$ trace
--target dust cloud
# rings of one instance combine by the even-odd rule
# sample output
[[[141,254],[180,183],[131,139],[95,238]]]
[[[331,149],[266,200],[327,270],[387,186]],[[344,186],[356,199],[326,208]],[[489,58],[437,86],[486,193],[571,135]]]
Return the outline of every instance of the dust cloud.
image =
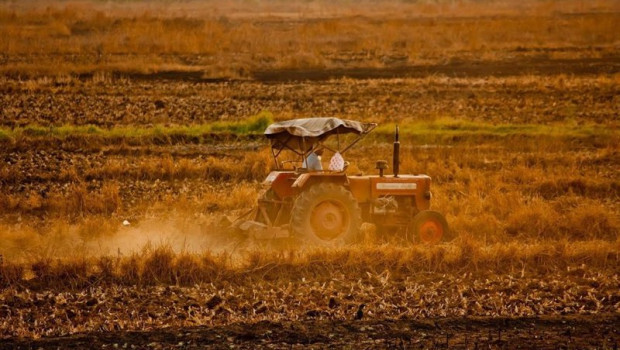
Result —
[[[166,247],[177,253],[192,253],[233,251],[238,243],[228,231],[216,224],[220,218],[211,217],[205,218],[180,217],[176,218],[158,218],[144,219],[138,222],[108,221],[73,224],[59,223],[45,228],[25,225],[0,226],[0,253],[7,260],[15,262],[28,262],[41,259],[72,258],[103,256],[125,256],[142,253],[160,247]]]

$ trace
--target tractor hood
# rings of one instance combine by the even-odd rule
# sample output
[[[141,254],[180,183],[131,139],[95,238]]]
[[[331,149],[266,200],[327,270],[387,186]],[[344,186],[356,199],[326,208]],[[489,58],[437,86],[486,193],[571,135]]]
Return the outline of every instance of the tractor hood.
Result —
[[[301,149],[302,141],[308,146],[313,144],[317,141],[321,141],[331,135],[353,133],[359,135],[366,134],[376,127],[376,123],[363,123],[355,121],[336,118],[306,118],[304,119],[297,119],[279,122],[272,124],[266,129],[264,133],[266,137],[272,140],[272,147],[280,149],[286,147]]]

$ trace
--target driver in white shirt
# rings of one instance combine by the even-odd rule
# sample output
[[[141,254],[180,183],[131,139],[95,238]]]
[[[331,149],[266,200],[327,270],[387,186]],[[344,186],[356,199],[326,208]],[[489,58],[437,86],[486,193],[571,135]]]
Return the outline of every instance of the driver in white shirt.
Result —
[[[303,162],[302,166],[310,171],[322,171],[323,169],[321,162],[321,155],[323,154],[324,150],[321,146],[319,148],[310,153]]]

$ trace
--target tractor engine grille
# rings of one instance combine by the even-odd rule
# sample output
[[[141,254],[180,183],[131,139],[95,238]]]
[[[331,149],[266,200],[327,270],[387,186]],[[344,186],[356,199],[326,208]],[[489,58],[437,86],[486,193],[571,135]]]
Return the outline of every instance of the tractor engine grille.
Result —
[[[384,196],[376,199],[373,204],[373,212],[376,214],[383,214],[394,213],[398,212],[398,203],[396,199],[392,196]]]

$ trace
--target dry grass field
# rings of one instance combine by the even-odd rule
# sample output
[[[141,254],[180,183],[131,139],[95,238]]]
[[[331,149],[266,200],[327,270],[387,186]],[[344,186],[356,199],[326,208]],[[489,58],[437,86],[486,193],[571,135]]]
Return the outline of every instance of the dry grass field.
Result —
[[[0,338],[1,348],[133,347],[142,348],[308,348],[346,347],[382,348],[617,348],[620,343],[620,58],[620,5],[615,1],[384,1],[355,3],[346,1],[90,1],[74,2],[0,1]],[[330,249],[303,246],[289,240],[261,241],[227,235],[215,225],[223,216],[234,217],[252,208],[273,162],[262,130],[273,121],[326,115],[381,124],[346,156],[350,174],[375,174],[374,161],[391,158],[394,125],[401,129],[401,173],[428,174],[433,178],[433,209],[444,213],[457,238],[453,242],[432,246],[408,244],[398,237],[378,235],[373,225],[363,225],[364,241],[357,245]],[[353,319],[363,303],[363,319]]]

